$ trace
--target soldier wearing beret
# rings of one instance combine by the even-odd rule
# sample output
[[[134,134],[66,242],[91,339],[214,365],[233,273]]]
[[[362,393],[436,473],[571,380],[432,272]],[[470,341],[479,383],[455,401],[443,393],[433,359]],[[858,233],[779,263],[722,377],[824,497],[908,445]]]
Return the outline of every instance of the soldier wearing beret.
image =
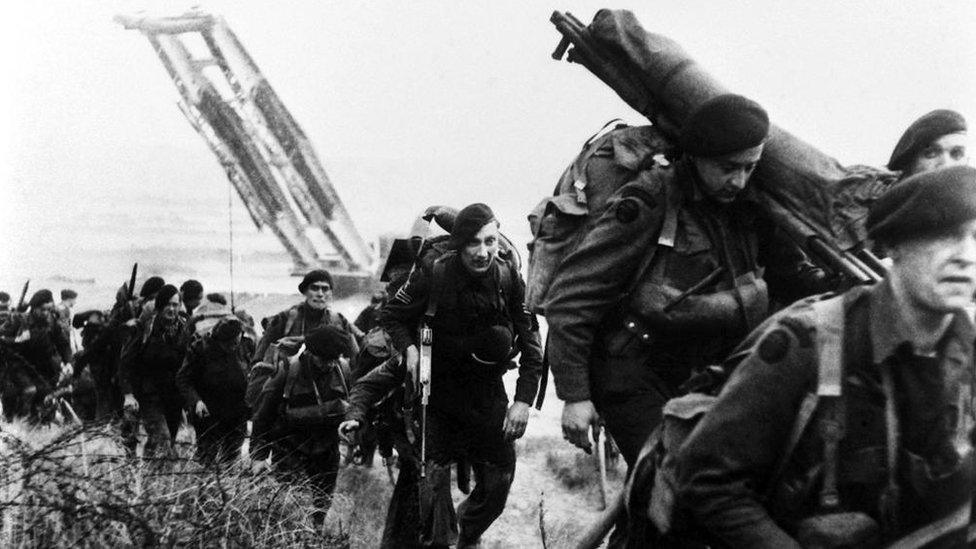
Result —
[[[525,285],[514,265],[498,257],[500,242],[498,222],[489,206],[477,202],[460,210],[452,226],[448,252],[432,263],[422,262],[379,313],[379,325],[390,334],[394,347],[405,357],[403,365],[393,359],[362,377],[353,389],[350,410],[343,431],[350,432],[361,428],[370,407],[392,388],[417,371],[419,360],[418,328],[425,319],[432,331],[431,392],[422,436],[426,436],[426,480],[418,491],[420,456],[401,455],[401,473],[388,514],[382,547],[473,546],[503,511],[514,476],[515,464],[514,440],[523,436],[542,370],[542,354],[537,322],[524,306]],[[462,459],[472,465],[476,486],[455,513],[451,493],[451,464]],[[510,406],[502,379],[516,353],[521,353],[514,400]]]
[[[226,316],[215,324],[209,332],[195,337],[189,346],[182,365],[176,374],[176,384],[190,414],[196,432],[197,458],[205,463],[231,462],[239,456],[246,432],[246,423],[249,418],[249,411],[245,403],[248,365],[254,346],[253,341],[244,338],[244,325],[237,317]]]
[[[174,285],[164,284],[155,294],[152,310],[137,321],[133,334],[122,349],[118,373],[120,390],[123,395],[123,406],[127,414],[123,429],[124,442],[128,451],[134,456],[138,441],[136,437],[140,420],[145,426],[147,436],[145,456],[171,456],[174,452],[173,446],[182,418],[182,405],[179,392],[176,386],[175,375],[183,362],[189,339],[185,321],[179,314],[181,304],[179,290]]]
[[[351,371],[350,360],[353,351],[348,332],[329,325],[312,329],[305,337],[303,351],[293,357],[279,356],[275,372],[264,385],[254,405],[252,437],[250,448],[252,472],[258,473],[266,469],[269,453],[274,463],[274,472],[285,481],[307,483],[312,490],[315,509],[312,516],[317,525],[321,525],[327,515],[336,483],[339,464],[338,426],[346,409]]]
[[[966,121],[962,115],[952,110],[940,109],[930,112],[917,119],[908,127],[895,146],[887,166],[890,170],[902,172],[905,177],[928,170],[955,165],[963,165],[968,163],[967,147],[968,143]]]
[[[304,297],[304,302],[278,313],[269,319],[264,333],[257,346],[252,362],[265,360],[267,352],[271,345],[284,337],[302,337],[320,326],[332,325],[350,334],[353,358],[358,354],[358,340],[363,334],[341,314],[330,309],[334,298],[334,284],[330,273],[325,270],[313,270],[306,274],[298,287],[299,291]]]
[[[57,320],[52,292],[46,289],[36,291],[29,301],[29,310],[25,313],[13,313],[0,327],[0,339],[7,348],[5,352],[16,354],[21,360],[11,360],[9,370],[5,372],[5,410],[11,404],[8,414],[16,408],[20,414],[34,413],[37,404],[56,386],[63,371],[70,374],[70,367],[73,357],[68,333]]]
[[[900,540],[904,547],[963,547],[976,487],[976,463],[973,456],[974,330],[968,311],[976,285],[976,168],[957,166],[912,175],[881,197],[870,209],[867,226],[871,237],[885,247],[893,263],[885,279],[874,286],[858,286],[839,296],[817,296],[797,303],[769,319],[740,345],[726,364],[735,370],[713,406],[678,451],[678,503],[714,547],[883,547]],[[816,393],[822,394],[812,408],[801,405]],[[813,411],[805,425],[797,420],[803,410]],[[824,333],[838,333],[827,345]],[[834,371],[821,367],[833,363]]]
[[[656,166],[621,188],[576,250],[564,259],[555,276],[545,306],[549,328],[548,351],[558,396],[565,401],[562,424],[565,439],[589,451],[589,430],[602,418],[628,464],[632,466],[643,443],[661,419],[661,408],[696,369],[718,362],[747,334],[767,316],[768,294],[760,266],[757,209],[750,199],[749,180],[762,154],[770,123],[764,108],[747,98],[727,93],[705,102],[689,116],[679,141],[684,155],[669,167]]]

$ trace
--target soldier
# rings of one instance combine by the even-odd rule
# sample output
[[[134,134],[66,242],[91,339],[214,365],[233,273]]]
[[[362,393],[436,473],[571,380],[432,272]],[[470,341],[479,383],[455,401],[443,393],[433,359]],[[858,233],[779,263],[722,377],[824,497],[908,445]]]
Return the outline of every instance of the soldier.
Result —
[[[450,250],[430,266],[416,269],[405,284],[380,312],[380,325],[389,333],[397,350],[406,358],[398,373],[375,370],[377,376],[401,380],[409,372],[416,372],[420,358],[416,330],[425,317],[433,332],[430,399],[423,433],[426,437],[426,482],[420,512],[406,501],[418,493],[408,487],[417,482],[415,469],[400,472],[406,484],[398,484],[388,517],[384,546],[424,545],[469,547],[477,544],[480,536],[503,511],[515,469],[514,441],[524,433],[542,369],[541,344],[534,316],[524,308],[524,283],[513,265],[498,258],[499,224],[489,206],[474,203],[460,211],[451,231]],[[476,485],[469,497],[460,505],[455,518],[450,485],[450,464],[462,459],[473,466]],[[515,352],[522,352],[514,400],[510,407],[502,380]],[[367,394],[357,398],[345,430],[354,430],[362,426],[364,408],[373,402],[367,381]]]
[[[370,304],[361,311],[354,322],[354,324],[359,330],[365,334],[378,325],[377,322],[377,316],[378,312],[387,301],[387,293],[382,290],[378,290],[372,293]]]
[[[184,308],[180,313],[187,319],[192,317],[196,308],[200,305],[203,300],[203,286],[198,280],[191,279],[184,282],[180,287],[180,293]]]
[[[872,287],[859,286],[838,297],[822,296],[802,301],[774,316],[745,340],[730,360],[738,364],[713,407],[678,451],[678,504],[690,514],[714,547],[882,547],[902,538],[899,547],[966,547],[965,529],[976,488],[972,397],[976,382],[973,359],[974,330],[968,311],[976,285],[976,168],[957,166],[913,175],[883,195],[871,208],[867,223],[870,236],[886,248],[893,262],[886,279]],[[813,393],[821,394],[806,429],[796,426],[803,402]],[[824,335],[840,329],[835,345],[820,344]],[[823,373],[831,362],[837,366],[829,376]]]
[[[305,298],[304,302],[279,313],[270,318],[251,362],[263,360],[270,346],[283,337],[302,337],[318,327],[328,325],[335,326],[349,334],[351,339],[352,356],[358,355],[358,344],[356,340],[362,336],[361,332],[356,328],[341,314],[330,309],[333,301],[334,284],[330,273],[324,270],[313,270],[305,275],[298,288]]]
[[[194,339],[190,345],[182,365],[176,376],[176,384],[192,417],[196,432],[197,458],[204,463],[230,462],[238,457],[246,434],[246,423],[250,412],[244,402],[248,364],[253,351],[253,344],[243,338],[243,323],[235,317],[224,317],[209,332]]]
[[[148,319],[154,308],[155,297],[162,287],[166,284],[163,278],[156,276],[152,276],[145,281],[139,292],[139,298],[136,319]],[[130,326],[135,326],[134,322],[130,322]]]
[[[325,325],[312,330],[305,335],[304,351],[294,357],[280,356],[275,373],[264,385],[254,407],[251,449],[252,472],[260,472],[266,467],[269,453],[274,461],[274,471],[286,481],[309,482],[313,490],[314,511],[312,520],[320,526],[327,515],[335,487],[339,462],[339,449],[337,427],[345,410],[348,393],[347,381],[350,374],[351,341],[347,332],[335,326]]]
[[[67,335],[55,318],[53,296],[49,290],[43,289],[36,292],[29,301],[29,310],[25,313],[12,314],[0,327],[0,339],[5,347],[3,351],[3,406],[8,419],[15,415],[30,416],[38,413],[38,406],[57,384],[63,374],[70,375],[73,357]]]
[[[10,295],[6,292],[0,291],[0,325],[8,319],[11,313],[10,308]]]
[[[174,378],[183,361],[189,340],[185,322],[180,316],[180,296],[176,287],[166,283],[156,294],[152,310],[147,317],[138,321],[132,336],[123,348],[118,373],[120,388],[123,394],[123,406],[130,416],[123,434],[127,449],[134,455],[137,443],[136,434],[139,419],[145,425],[147,436],[145,456],[170,456],[174,454],[173,446],[182,418],[182,409],[180,395]]]
[[[38,373],[50,387],[56,385],[61,374],[73,360],[68,335],[56,318],[53,296],[49,290],[43,289],[34,293],[29,302],[29,309],[25,315],[13,315],[0,329],[0,335],[6,343],[13,344],[15,351],[35,367]]]
[[[887,167],[894,171],[901,171],[905,177],[928,170],[946,166],[968,164],[967,146],[968,142],[966,121],[962,115],[952,110],[939,109],[929,112],[918,119],[909,126],[899,140],[893,151]]]
[[[647,437],[660,421],[662,406],[696,370],[719,361],[767,315],[768,297],[758,257],[757,211],[747,184],[762,154],[770,123],[763,107],[741,96],[726,94],[705,102],[688,117],[681,136],[682,157],[669,168],[656,167],[621,188],[611,199],[607,210],[559,267],[548,294],[546,316],[549,327],[548,352],[558,395],[565,403],[561,420],[565,439],[590,452],[589,430],[602,418],[630,467]]]
[[[74,290],[68,289],[63,289],[60,293],[61,301],[56,308],[59,321],[64,328],[66,333],[70,333],[72,318],[72,312],[77,299],[78,294]]]

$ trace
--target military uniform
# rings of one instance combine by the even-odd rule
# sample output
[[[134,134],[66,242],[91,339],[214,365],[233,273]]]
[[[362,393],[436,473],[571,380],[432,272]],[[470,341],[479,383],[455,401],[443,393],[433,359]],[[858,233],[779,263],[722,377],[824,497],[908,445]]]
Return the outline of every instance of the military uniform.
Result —
[[[285,412],[289,410],[310,409],[320,406],[331,406],[338,410],[341,406],[338,399],[346,396],[348,390],[345,383],[351,373],[347,368],[335,362],[326,362],[307,351],[295,358],[281,357],[276,372],[264,385],[254,405],[251,448],[251,459],[259,461],[266,460],[270,453],[275,464],[275,472],[285,480],[300,482],[307,481],[311,484],[316,510],[313,517],[319,522],[325,519],[334,492],[339,464],[338,423],[342,419],[341,414],[329,420],[294,420]],[[294,368],[291,378],[288,372]]]
[[[263,361],[270,346],[281,338],[286,337],[304,336],[316,328],[323,326],[332,325],[350,334],[353,356],[357,355],[359,350],[357,338],[361,337],[362,333],[341,314],[328,309],[320,310],[313,309],[305,303],[301,303],[275,315],[269,320],[265,331],[257,346],[252,362]]]
[[[514,400],[528,404],[534,399],[542,369],[540,340],[534,316],[524,308],[524,283],[516,270],[508,263],[496,258],[483,276],[472,275],[462,264],[459,255],[450,253],[437,260],[431,270],[418,269],[380,312],[380,326],[386,330],[401,353],[415,343],[415,333],[433,295],[437,298],[436,312],[430,323],[433,333],[431,388],[426,427],[429,497],[428,505],[435,510],[424,522],[425,542],[432,544],[454,544],[454,513],[450,493],[450,463],[464,459],[473,465],[477,486],[458,510],[462,541],[477,539],[502,512],[514,474],[515,456],[513,442],[504,440],[503,429],[508,400],[501,377],[508,365],[488,366],[475,363],[465,342],[493,326],[504,326],[515,336],[521,356]],[[443,272],[443,280],[433,281],[436,272]],[[503,277],[510,281],[509,288],[502,288]]]
[[[569,403],[592,399],[629,465],[633,463],[643,442],[660,420],[662,407],[694,370],[718,362],[767,315],[768,293],[760,265],[758,231],[762,224],[747,190],[731,205],[719,205],[705,196],[689,161],[682,159],[671,167],[646,170],[611,197],[606,211],[557,270],[544,307],[549,328],[547,349],[559,397]],[[692,295],[678,298],[689,289]]]
[[[243,337],[233,349],[225,350],[212,338],[212,332],[193,340],[188,349],[182,365],[176,374],[176,384],[188,410],[193,415],[198,458],[205,462],[212,462],[219,457],[225,461],[231,461],[238,457],[246,434],[246,423],[249,418],[249,410],[244,402],[247,383],[248,362],[253,353],[254,343]],[[209,417],[199,417],[195,413],[197,403],[203,401],[209,413]]]
[[[846,416],[837,456],[837,487],[842,511],[864,513],[882,527],[877,546],[888,543],[959,508],[976,493],[976,468],[972,450],[974,415],[973,328],[969,320],[958,314],[938,345],[936,356],[919,356],[911,344],[913,331],[897,307],[887,280],[871,288],[857,287],[838,299],[844,299],[841,408]],[[827,328],[813,313],[812,298],[784,310],[751,335],[730,360],[740,361],[718,400],[679,451],[679,503],[709,535],[712,547],[799,547],[795,538],[803,520],[818,514],[825,462],[824,420],[829,409],[820,404],[778,479],[770,486],[805,396],[817,388],[820,357],[816,344],[818,331]],[[894,398],[897,421],[896,498],[888,490],[886,403],[888,398]],[[882,372],[887,369],[894,390],[887,396]],[[962,539],[942,540],[945,547],[963,546]]]
[[[182,364],[189,340],[185,322],[178,316],[169,323],[154,313],[145,321],[139,321],[131,338],[123,348],[119,366],[119,386],[123,394],[133,394],[139,405],[138,415],[147,430],[146,455],[160,454],[167,455],[172,453],[175,440],[182,418],[182,402],[175,380],[176,373]],[[137,443],[137,423],[130,417],[123,434],[127,448],[134,454]]]
[[[0,327],[0,338],[5,346],[3,364],[0,363],[4,411],[8,418],[18,415],[28,416],[37,412],[37,407],[59,382],[61,363],[71,362],[73,358],[68,337],[56,319],[52,317],[39,318],[31,313],[14,313]],[[27,333],[30,337],[23,341],[15,341]]]

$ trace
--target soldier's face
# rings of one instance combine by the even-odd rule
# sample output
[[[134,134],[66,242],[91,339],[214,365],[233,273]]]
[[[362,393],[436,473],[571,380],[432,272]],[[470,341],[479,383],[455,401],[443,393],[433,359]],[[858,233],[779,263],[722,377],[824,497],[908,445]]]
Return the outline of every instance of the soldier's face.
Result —
[[[315,282],[307,286],[304,294],[306,299],[306,303],[313,309],[318,310],[322,310],[328,307],[333,297],[333,290],[331,285],[327,282]]]
[[[35,319],[40,320],[50,320],[52,317],[54,312],[55,306],[53,302],[48,302],[38,307],[31,307],[31,314]]]
[[[498,252],[499,242],[497,221],[491,221],[480,229],[478,233],[468,241],[460,253],[462,265],[471,273],[475,274],[486,273]]]
[[[947,313],[962,310],[970,304],[976,291],[976,220],[972,220],[959,226],[954,230],[943,235],[907,241],[891,247],[892,269],[911,304],[922,309],[942,313]]]
[[[906,175],[914,174],[932,170],[943,167],[968,164],[967,146],[968,142],[967,133],[953,133],[942,136],[931,143],[916,156],[906,171]]]
[[[180,307],[180,297],[178,293],[175,293],[170,299],[163,308],[163,309],[160,313],[165,320],[172,320],[177,317]]]
[[[731,203],[746,186],[762,154],[763,144],[755,147],[716,157],[702,158],[693,158],[693,162],[703,185],[705,193],[714,200],[720,203]]]

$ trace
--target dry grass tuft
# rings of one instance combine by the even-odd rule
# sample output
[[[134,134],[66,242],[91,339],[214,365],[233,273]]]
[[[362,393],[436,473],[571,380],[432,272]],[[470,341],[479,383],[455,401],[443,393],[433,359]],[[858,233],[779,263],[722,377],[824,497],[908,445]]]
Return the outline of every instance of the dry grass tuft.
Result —
[[[292,546],[349,547],[349,537],[341,522],[332,521],[326,529],[316,530],[311,519],[311,498],[301,485],[281,484],[268,475],[251,476],[240,464],[223,469],[203,467],[189,458],[189,449],[182,448],[174,459],[129,459],[108,426],[31,429],[19,424],[2,424],[0,434],[0,547],[96,546],[223,546],[271,547]]]

